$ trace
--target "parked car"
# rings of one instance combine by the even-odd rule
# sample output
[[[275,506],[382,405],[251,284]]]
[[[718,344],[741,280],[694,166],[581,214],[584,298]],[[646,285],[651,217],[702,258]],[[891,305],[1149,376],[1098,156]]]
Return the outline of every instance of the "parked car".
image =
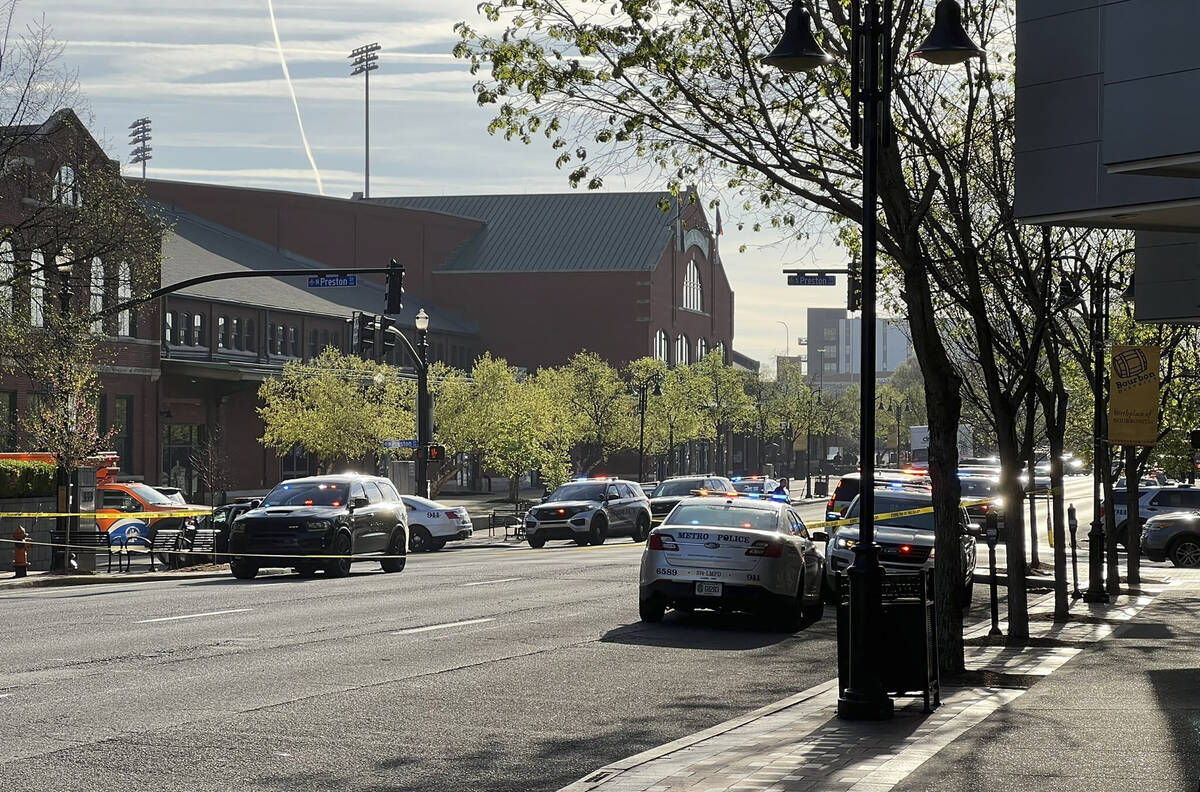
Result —
[[[1169,486],[1149,486],[1139,492],[1138,504],[1139,522],[1144,525],[1148,519],[1160,515],[1187,512],[1200,509],[1200,489],[1187,484],[1180,484]],[[1128,500],[1126,488],[1114,488],[1113,511],[1118,543],[1127,548],[1128,532]]]
[[[175,503],[182,505],[186,505],[187,501],[181,488],[172,486],[154,486],[153,488]]]
[[[403,571],[408,543],[408,527],[405,507],[392,483],[386,478],[354,474],[293,479],[280,483],[268,493],[256,507],[239,516],[232,524],[230,535],[231,572],[238,579],[253,579],[261,568],[275,566],[295,569],[302,576],[312,576],[321,568],[328,577],[346,577],[353,562],[377,555],[385,572],[393,573]]]
[[[735,490],[741,493],[751,496],[757,496],[768,495],[778,487],[778,481],[770,477],[758,476],[746,476],[742,477],[733,477],[732,483]]]
[[[1200,510],[1174,512],[1152,517],[1145,522],[1142,529],[1141,550],[1143,557],[1152,561],[1170,560],[1176,567],[1200,567]]]
[[[210,525],[216,532],[214,544],[219,560],[223,562],[229,560],[220,554],[228,552],[229,532],[232,524],[239,516],[259,505],[260,498],[237,498],[231,503],[215,507],[210,520]]]
[[[931,493],[914,490],[900,490],[882,489],[875,492],[874,512],[877,516],[875,524],[875,541],[879,548],[879,562],[886,572],[913,572],[933,568],[935,537]],[[853,549],[859,538],[858,524],[833,528],[826,550],[827,565],[826,580],[828,593],[839,591],[837,578],[855,561]],[[960,508],[960,543],[963,568],[962,601],[964,610],[971,602],[977,556],[976,545],[977,528],[971,521],[965,509]],[[847,511],[846,519],[856,519],[859,515],[860,500],[856,497]],[[929,509],[920,513],[897,517],[887,517],[882,515],[907,512],[918,509]]]
[[[107,481],[97,485],[96,523],[99,530],[107,531],[117,545],[124,541],[128,547],[150,547],[155,531],[162,529],[185,529],[195,518],[172,514],[187,509],[201,510],[209,508],[202,506],[193,507],[178,503],[154,488],[140,482],[116,481]],[[163,517],[146,516],[155,512],[169,513]]]
[[[999,517],[1003,517],[1003,499],[1000,493],[1000,482],[997,477],[971,474],[964,474],[960,473],[959,478],[962,502],[968,504],[964,506],[972,522],[982,524],[989,514],[994,513]]]
[[[784,629],[794,630],[802,620],[813,621],[820,618],[824,609],[820,590],[825,561],[813,543],[824,539],[823,535],[810,535],[798,514],[784,501],[715,495],[692,497],[680,501],[662,525],[652,530],[640,563],[639,614],[642,621],[660,622],[667,607],[686,612],[698,608],[760,612],[774,617]]]
[[[651,525],[656,525],[662,522],[674,507],[683,499],[709,492],[717,492],[726,493],[734,491],[737,484],[723,477],[707,475],[697,476],[675,476],[662,482],[650,495]]]
[[[525,532],[529,547],[542,548],[548,540],[559,539],[573,540],[577,545],[600,545],[613,535],[629,535],[636,541],[644,540],[652,527],[649,501],[636,483],[613,478],[575,480],[565,483],[526,513]]]
[[[473,532],[473,525],[467,510],[461,507],[454,508],[419,496],[403,495],[401,497],[406,509],[409,528],[409,552],[430,552],[442,549],[448,541],[459,540],[469,538]]]
[[[841,478],[826,505],[827,516],[831,519],[841,518],[860,492],[861,486],[861,476],[858,472],[845,475]],[[903,486],[928,487],[930,483],[928,475],[922,472],[884,469],[875,471],[873,479],[876,485],[885,484],[897,484]]]

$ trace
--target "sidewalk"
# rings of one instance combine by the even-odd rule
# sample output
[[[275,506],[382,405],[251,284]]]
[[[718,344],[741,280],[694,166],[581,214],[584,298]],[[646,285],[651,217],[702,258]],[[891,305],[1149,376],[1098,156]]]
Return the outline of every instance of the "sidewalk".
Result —
[[[1052,596],[1033,601],[1030,647],[989,646],[986,623],[967,632],[968,681],[964,686],[944,687],[942,707],[924,716],[919,700],[898,699],[895,719],[883,723],[842,721],[836,717],[836,679],[712,728],[608,766],[565,788],[563,792],[728,792],[735,790],[883,792],[988,792],[1064,792],[1137,789],[1146,792],[1195,792],[1200,775],[1200,668],[1200,573],[1159,568],[1145,570],[1146,577],[1160,582],[1106,606],[1075,603],[1071,623],[1051,622]]]

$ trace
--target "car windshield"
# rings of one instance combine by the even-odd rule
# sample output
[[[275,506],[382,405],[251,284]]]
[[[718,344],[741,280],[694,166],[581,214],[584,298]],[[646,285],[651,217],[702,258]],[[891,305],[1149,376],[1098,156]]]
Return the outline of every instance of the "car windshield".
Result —
[[[691,494],[693,490],[698,490],[702,488],[704,483],[704,479],[687,479],[689,480],[670,481],[661,483],[654,491],[651,497],[684,496]]]
[[[142,484],[133,484],[128,485],[129,491],[147,504],[153,506],[169,506],[174,505],[173,501],[169,498],[148,485]]]
[[[734,486],[737,491],[745,493],[764,493],[764,482],[760,481],[743,481],[741,482],[735,482]]]
[[[562,485],[555,489],[552,494],[548,497],[547,501],[598,501],[602,499],[608,484],[604,482],[577,482]]]
[[[931,511],[920,514],[901,517],[879,519],[878,515],[885,515],[897,512],[909,511],[915,509],[932,508],[931,500],[912,498],[901,498],[891,497],[882,493],[876,493],[874,511],[877,516],[876,524],[900,526],[927,531],[934,531],[934,515]],[[860,502],[856,500],[847,513],[847,518],[853,518],[859,516]]]
[[[962,496],[970,496],[987,497],[996,493],[998,486],[996,482],[984,479],[961,479],[960,483]]]
[[[324,506],[341,507],[346,501],[346,484],[338,482],[328,482],[300,481],[279,484],[264,498],[260,505],[261,507],[276,506]]]
[[[778,524],[778,514],[773,510],[762,509],[718,503],[711,504],[684,504],[675,508],[664,522],[665,525],[696,525],[710,527],[742,528],[768,531],[776,531]]]

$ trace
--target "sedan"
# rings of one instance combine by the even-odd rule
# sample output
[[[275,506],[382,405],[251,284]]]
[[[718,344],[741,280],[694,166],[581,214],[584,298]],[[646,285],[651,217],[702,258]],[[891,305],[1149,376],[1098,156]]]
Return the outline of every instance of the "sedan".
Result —
[[[722,495],[683,499],[661,525],[651,532],[641,559],[639,613],[642,621],[660,622],[667,607],[686,612],[697,608],[759,612],[770,616],[785,630],[795,630],[801,622],[819,620],[823,611],[821,585],[825,562],[812,540],[824,541],[824,535],[810,536],[798,514],[785,502]]]
[[[410,529],[409,552],[430,552],[442,549],[448,541],[467,539],[473,534],[473,525],[467,510],[462,507],[454,508],[422,497],[402,494],[401,499],[406,508]]]

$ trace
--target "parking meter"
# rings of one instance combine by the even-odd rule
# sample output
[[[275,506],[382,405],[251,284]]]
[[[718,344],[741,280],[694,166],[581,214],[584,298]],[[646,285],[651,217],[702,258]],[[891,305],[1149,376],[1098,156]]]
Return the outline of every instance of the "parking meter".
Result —
[[[989,550],[989,578],[991,618],[992,624],[989,636],[998,636],[1002,634],[999,628],[998,588],[996,564],[996,548],[998,541],[998,515],[994,512],[989,512],[985,519],[985,535]]]
[[[990,550],[994,550],[998,542],[998,515],[993,512],[989,512],[985,519],[985,532],[986,540]]]

